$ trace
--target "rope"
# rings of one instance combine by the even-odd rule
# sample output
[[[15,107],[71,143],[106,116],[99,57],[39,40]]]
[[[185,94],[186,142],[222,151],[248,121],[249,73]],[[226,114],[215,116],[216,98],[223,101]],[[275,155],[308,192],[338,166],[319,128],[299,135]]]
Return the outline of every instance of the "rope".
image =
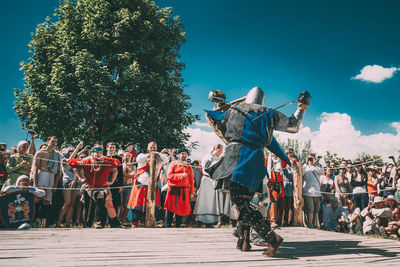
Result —
[[[369,164],[377,162],[383,159],[376,159],[374,160],[368,160],[368,161],[364,163],[354,164],[343,167],[333,167],[333,168],[326,166],[322,168],[326,169],[329,170],[329,169],[334,170],[345,169],[358,166],[361,166],[365,164]]]
[[[82,189],[80,188],[65,188],[47,187],[35,187],[39,189],[50,190],[54,190],[54,189],[58,190],[73,191],[78,191]],[[108,188],[113,189],[127,188],[131,188],[133,187],[133,183],[132,185],[116,186],[109,185]],[[107,186],[103,186],[105,187],[89,187],[86,189],[91,190],[102,190],[107,189]]]
[[[390,191],[396,189],[400,191],[400,188],[386,187],[388,188],[374,191],[358,193],[342,193],[342,195],[353,195],[364,194],[377,193],[386,191]],[[327,195],[335,195],[336,193],[327,192],[315,191],[313,192]]]
[[[53,160],[45,158],[36,157],[37,159],[39,159],[53,162],[62,163],[66,163],[65,161],[61,161]],[[184,164],[180,163],[180,165],[185,166],[190,166],[194,168],[201,168],[200,166],[192,165],[188,163],[189,164]],[[111,166],[113,165],[107,164],[95,164],[97,166]],[[20,155],[26,157],[35,158],[35,157],[35,156],[27,154],[28,155]],[[126,164],[127,165],[136,165],[139,163],[135,162],[134,162]],[[94,165],[92,164],[79,164],[82,166],[89,166]]]
[[[276,110],[288,105],[294,103],[295,103],[299,100],[294,100],[292,101],[282,105],[275,108],[273,108],[269,109],[268,112]],[[260,112],[262,113],[253,119],[251,120],[254,121],[266,113],[267,111],[262,111],[264,112]]]

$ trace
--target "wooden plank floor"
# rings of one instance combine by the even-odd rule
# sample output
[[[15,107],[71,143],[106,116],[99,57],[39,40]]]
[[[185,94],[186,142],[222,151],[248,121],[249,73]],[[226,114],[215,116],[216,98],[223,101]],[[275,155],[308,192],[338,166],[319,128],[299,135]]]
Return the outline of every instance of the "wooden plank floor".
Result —
[[[400,241],[381,239],[308,229],[295,227],[278,230],[285,240],[281,248],[275,258],[266,258],[262,256],[262,247],[253,246],[252,251],[248,252],[241,252],[235,249],[236,240],[232,235],[232,228],[219,228],[205,229],[193,228],[165,229],[161,228],[155,229],[63,229],[33,229],[25,231],[0,231],[0,266],[97,266],[102,265],[127,266],[146,265],[150,266],[159,265],[173,265],[186,266],[190,265],[225,266],[333,266],[353,265],[400,266]]]

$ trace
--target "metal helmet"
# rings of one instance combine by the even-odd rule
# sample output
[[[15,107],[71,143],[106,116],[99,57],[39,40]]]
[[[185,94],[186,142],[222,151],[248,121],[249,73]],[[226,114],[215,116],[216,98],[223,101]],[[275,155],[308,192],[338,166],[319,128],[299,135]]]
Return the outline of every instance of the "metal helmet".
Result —
[[[264,104],[265,97],[264,93],[261,88],[257,87],[253,87],[248,93],[245,100],[245,103],[253,104],[257,104],[262,105]]]

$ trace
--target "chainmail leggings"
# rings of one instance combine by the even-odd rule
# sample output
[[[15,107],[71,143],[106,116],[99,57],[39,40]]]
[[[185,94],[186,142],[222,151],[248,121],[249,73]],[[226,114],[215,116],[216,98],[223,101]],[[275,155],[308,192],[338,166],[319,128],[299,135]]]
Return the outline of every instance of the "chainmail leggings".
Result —
[[[230,193],[232,204],[236,206],[238,210],[239,214],[238,223],[240,224],[238,230],[239,236],[242,236],[243,230],[247,230],[248,233],[251,227],[265,239],[265,241],[270,242],[274,241],[275,235],[271,233],[271,228],[260,212],[258,210],[251,206],[251,201],[254,195],[254,192],[250,192],[247,188],[239,184],[232,182],[230,186]]]

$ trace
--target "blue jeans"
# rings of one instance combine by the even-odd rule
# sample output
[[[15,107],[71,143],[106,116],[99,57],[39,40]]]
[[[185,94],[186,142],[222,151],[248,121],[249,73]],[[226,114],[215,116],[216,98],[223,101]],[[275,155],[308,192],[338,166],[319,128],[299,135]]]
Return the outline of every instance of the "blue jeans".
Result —
[[[368,202],[368,194],[366,193],[362,193],[360,194],[355,194],[353,195],[353,199],[355,203],[355,206],[360,208],[361,212],[366,206],[367,208]]]

